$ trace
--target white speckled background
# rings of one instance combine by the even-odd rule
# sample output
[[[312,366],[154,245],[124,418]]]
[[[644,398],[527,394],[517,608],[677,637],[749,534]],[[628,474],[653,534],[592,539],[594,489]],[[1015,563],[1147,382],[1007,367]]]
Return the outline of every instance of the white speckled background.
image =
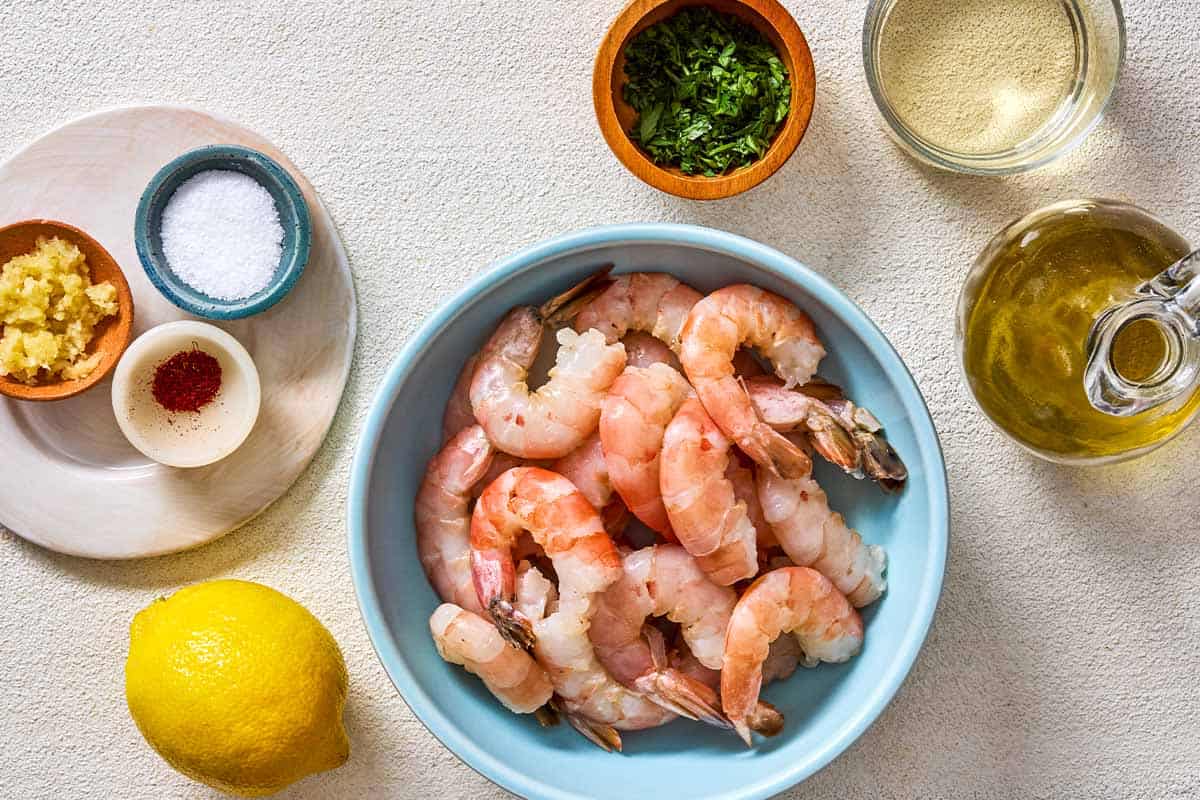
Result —
[[[345,547],[346,473],[359,424],[386,365],[421,319],[489,261],[546,236],[593,223],[663,220],[707,224],[762,240],[821,269],[874,317],[910,365],[933,409],[950,469],[954,525],[947,583],[932,635],[907,684],[876,725],[848,752],[789,797],[1066,798],[1193,797],[1200,793],[1200,495],[1195,477],[1200,428],[1141,462],[1090,472],[1033,462],[991,430],[959,383],[952,352],[952,311],[961,277],[986,240],[1008,220],[1046,203],[1083,194],[1135,200],[1200,242],[1200,86],[1195,47],[1200,0],[1129,0],[1130,50],[1117,107],[1084,147],[1048,171],[1015,179],[985,180],[932,173],[900,155],[878,126],[859,61],[862,0],[786,0],[813,45],[819,88],[812,128],[789,164],[765,186],[735,200],[705,205],[673,199],[636,182],[611,156],[597,131],[590,102],[591,57],[619,2],[604,0],[449,0],[445,2],[36,2],[0,0],[5,45],[0,50],[0,156],[81,112],[119,103],[189,103],[238,120],[272,139],[311,179],[341,229],[360,295],[361,331],[354,374],[326,447],[290,493],[249,527],[195,552],[149,561],[113,564],[65,558],[0,533],[0,658],[0,798],[214,798],[216,794],[173,773],[142,741],[125,710],[122,673],[129,619],[154,597],[203,578],[230,576],[267,582],[301,600],[328,625],[344,649],[352,677],[347,719],[354,749],[348,766],[295,785],[286,798],[484,798],[504,795],[440,746],[409,713],[374,656],[354,602]]]

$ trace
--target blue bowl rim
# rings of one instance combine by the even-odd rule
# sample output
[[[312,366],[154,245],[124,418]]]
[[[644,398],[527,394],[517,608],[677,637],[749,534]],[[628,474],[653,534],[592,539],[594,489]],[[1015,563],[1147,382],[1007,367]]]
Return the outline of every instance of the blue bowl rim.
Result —
[[[929,410],[909,369],[876,324],[825,277],[775,249],[738,235],[704,227],[671,223],[631,223],[584,228],[533,244],[497,261],[432,314],[408,340],[388,369],[374,396],[351,465],[348,507],[348,545],[352,580],[363,621],[375,652],[391,681],[417,719],[463,763],[499,786],[529,800],[589,800],[586,796],[535,781],[483,751],[442,713],[430,696],[417,684],[386,624],[370,569],[367,548],[367,493],[376,453],[399,387],[409,368],[442,330],[482,291],[534,264],[573,252],[613,244],[684,244],[738,258],[764,268],[813,296],[858,332],[898,392],[914,426],[917,440],[934,444],[925,450],[924,468],[931,484],[931,525],[943,535],[930,537],[930,570],[921,588],[909,631],[883,679],[855,718],[819,750],[810,752],[788,769],[775,772],[756,783],[703,800],[757,800],[780,793],[812,776],[848,748],[876,720],[907,678],[931,627],[941,593],[949,543],[949,495],[944,456]]]
[[[135,212],[135,248],[144,271],[151,282],[165,298],[183,310],[200,317],[217,320],[235,320],[258,314],[274,306],[290,293],[306,268],[311,254],[312,225],[310,209],[301,189],[288,170],[266,154],[252,148],[231,144],[213,144],[195,148],[177,156],[158,170],[144,189]],[[174,284],[183,282],[170,273],[169,267],[159,264],[152,256],[149,245],[149,228],[152,199],[171,176],[186,167],[209,160],[218,161],[240,160],[253,162],[267,173],[290,199],[297,212],[295,245],[285,255],[269,286],[251,297],[233,301],[208,298],[201,304],[179,293]]]

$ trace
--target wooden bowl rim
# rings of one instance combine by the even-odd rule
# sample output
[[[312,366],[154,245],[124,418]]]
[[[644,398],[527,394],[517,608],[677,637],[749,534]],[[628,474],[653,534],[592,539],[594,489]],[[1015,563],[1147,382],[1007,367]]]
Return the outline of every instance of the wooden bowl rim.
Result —
[[[61,380],[56,382],[31,386],[4,376],[0,376],[0,395],[23,401],[46,402],[60,400],[79,395],[99,383],[113,371],[132,338],[134,306],[131,290],[123,270],[119,263],[101,243],[81,228],[58,220],[39,218],[18,221],[0,226],[0,239],[13,229],[28,226],[44,226],[59,230],[65,238],[77,238],[104,254],[114,269],[114,274],[104,279],[113,282],[117,290],[118,314],[102,321],[98,327],[117,326],[118,333],[117,346],[112,357],[104,360],[85,378],[73,380]],[[97,341],[101,335],[95,334],[92,341]]]
[[[731,174],[717,177],[687,176],[657,165],[631,140],[618,119],[613,96],[613,76],[618,54],[643,19],[661,6],[679,0],[631,0],[622,10],[607,31],[598,50],[593,75],[593,99],[596,116],[607,144],[624,166],[637,177],[655,188],[686,199],[710,200],[727,198],[748,190],[760,184],[776,172],[790,157],[805,135],[811,120],[815,98],[815,67],[807,40],[795,19],[778,0],[728,0],[751,10],[769,24],[783,43],[792,82],[792,104],[782,130],[778,131],[764,156],[754,163]],[[688,5],[708,5],[704,0],[686,1]]]

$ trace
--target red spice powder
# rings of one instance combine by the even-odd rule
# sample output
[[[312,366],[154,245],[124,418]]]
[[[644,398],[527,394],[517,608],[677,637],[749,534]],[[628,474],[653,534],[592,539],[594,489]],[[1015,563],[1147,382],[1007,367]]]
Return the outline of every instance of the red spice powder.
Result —
[[[217,358],[197,348],[177,353],[156,367],[152,389],[155,400],[165,409],[172,412],[196,412],[212,401],[220,390],[222,371]]]

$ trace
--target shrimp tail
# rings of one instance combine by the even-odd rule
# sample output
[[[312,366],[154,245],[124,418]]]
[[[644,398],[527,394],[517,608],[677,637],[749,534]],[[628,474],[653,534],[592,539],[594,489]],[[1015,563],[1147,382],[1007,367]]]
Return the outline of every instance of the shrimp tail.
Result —
[[[711,687],[670,666],[664,635],[659,629],[651,625],[644,625],[643,635],[649,646],[655,670],[635,680],[635,687],[655,703],[681,716],[728,730],[732,725],[722,711],[718,695]]]
[[[838,417],[816,412],[809,416],[807,424],[814,447],[824,458],[850,474],[860,478],[864,475],[877,482],[886,490],[895,491],[902,487],[908,476],[907,469],[897,452],[881,433],[881,427],[869,411],[854,406],[848,401],[840,401],[844,408],[833,407]]]
[[[555,694],[548,703],[539,710],[536,718],[544,728],[559,724],[560,717],[564,717],[573,728],[591,742],[607,752],[621,752],[623,745],[619,732],[611,726],[590,720],[583,715],[570,711],[561,697]]]
[[[768,702],[760,700],[746,721],[749,728],[755,732],[768,737],[773,737],[782,731],[785,722],[784,715]]]
[[[739,441],[748,456],[754,461],[764,466],[775,475],[787,478],[798,478],[807,476],[812,471],[812,461],[808,454],[799,446],[777,431],[763,419],[762,413],[755,404],[752,395],[743,378],[739,377],[738,381],[749,405],[757,418],[749,441]]]
[[[807,421],[810,440],[814,449],[827,461],[849,474],[861,478],[863,474],[860,446],[837,422],[833,417],[821,414],[811,414]]]
[[[781,732],[785,723],[784,715],[776,708],[766,701],[760,700],[744,719],[732,719],[730,725],[748,747],[753,747],[751,731],[767,737],[773,737]]]
[[[812,473],[812,461],[806,452],[784,436],[760,421],[758,430],[762,433],[759,439],[769,460],[766,465],[775,474],[790,479],[801,478]]]
[[[731,723],[721,710],[719,697],[711,688],[672,667],[640,677],[635,683],[635,688],[657,704],[681,716],[727,730],[731,727]]]
[[[535,640],[532,625],[526,616],[514,607],[511,602],[497,596],[491,600],[488,607],[489,615],[504,639],[515,646],[528,651],[532,650]]]
[[[534,716],[541,727],[546,728],[557,726],[561,721],[559,713],[555,707],[553,699],[534,712]]]
[[[895,450],[887,440],[873,432],[857,429],[854,434],[863,454],[863,467],[868,477],[876,481],[887,491],[898,491],[903,488],[908,476],[907,468]]]
[[[614,265],[610,264],[604,266],[578,284],[543,304],[538,310],[538,314],[543,323],[553,328],[562,326],[574,319],[583,309],[607,289],[614,281],[608,277]]]
[[[897,452],[881,433],[882,425],[872,413],[848,400],[840,387],[824,381],[819,381],[799,388],[801,392],[821,402],[832,411],[836,422],[842,425],[857,452],[859,465],[866,476],[877,482],[887,491],[897,491],[902,488],[908,476],[907,469]],[[842,465],[830,457],[831,462]],[[818,448],[824,457],[826,453]]]
[[[607,752],[617,751],[621,753],[623,745],[619,732],[612,726],[595,722],[583,716],[564,711],[564,716],[572,727],[590,741]]]
[[[879,483],[885,490],[894,491],[902,487],[908,475],[905,465],[895,450],[882,434],[882,426],[872,413],[848,400],[840,386],[818,379],[792,391],[773,378],[752,378],[742,383],[752,398],[759,418],[774,429],[783,432],[802,430],[807,433],[814,448],[825,460],[837,466],[845,472],[859,478],[866,476]]]

